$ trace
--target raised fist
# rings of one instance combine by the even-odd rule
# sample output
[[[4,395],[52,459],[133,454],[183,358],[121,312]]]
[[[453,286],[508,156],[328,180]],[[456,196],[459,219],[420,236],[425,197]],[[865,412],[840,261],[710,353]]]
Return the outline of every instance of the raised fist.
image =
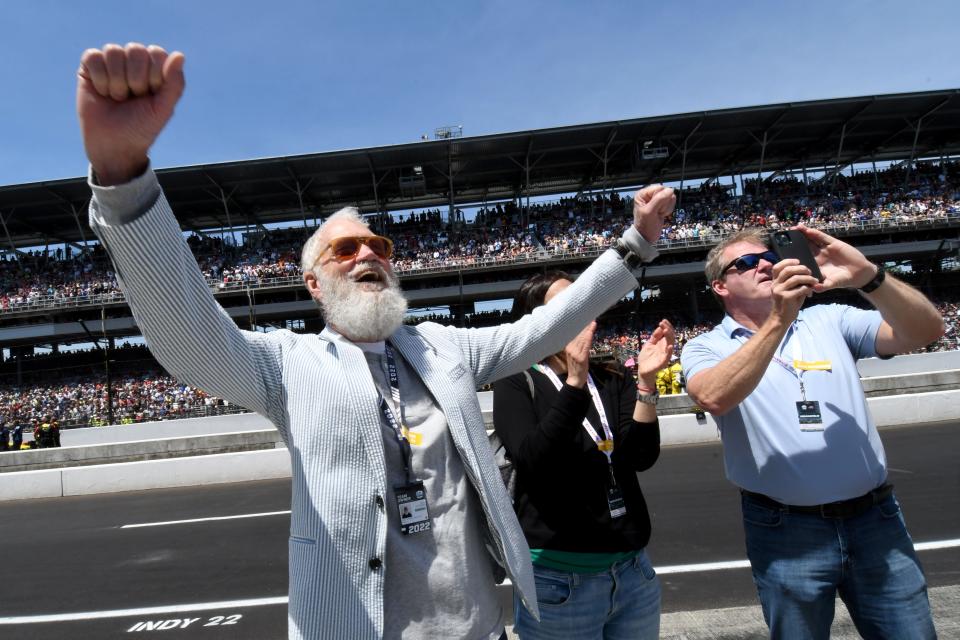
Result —
[[[130,43],[125,47],[109,43],[101,49],[88,49],[83,53],[78,71],[77,108],[85,150],[100,184],[106,186],[125,182],[141,174],[147,166],[149,149],[172,115],[185,86],[183,71],[184,55],[178,52],[170,54],[156,45],[145,46],[138,43]]]

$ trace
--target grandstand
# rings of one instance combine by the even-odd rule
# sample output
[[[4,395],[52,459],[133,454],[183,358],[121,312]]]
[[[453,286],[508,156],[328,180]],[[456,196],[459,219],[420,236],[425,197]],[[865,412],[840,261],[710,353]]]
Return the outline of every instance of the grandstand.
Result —
[[[644,293],[607,313],[599,337],[605,351],[625,359],[654,320],[667,315],[688,338],[718,319],[718,309],[703,281],[702,262],[709,248],[725,235],[752,224],[776,229],[802,221],[853,243],[937,300],[947,317],[948,334],[935,348],[956,349],[960,306],[960,89],[750,107],[467,138],[455,137],[413,144],[162,170],[157,173],[215,295],[242,328],[318,331],[322,324],[300,281],[299,247],[321,220],[342,206],[358,206],[376,228],[396,241],[396,267],[412,308],[432,310],[410,319],[479,327],[504,320],[502,312],[478,310],[477,303],[509,298],[528,275],[555,267],[577,274],[618,235],[629,216],[630,191],[650,182],[672,182],[678,187],[678,212],[660,240],[661,258],[644,271]],[[0,217],[7,246],[0,267],[0,345],[9,356],[0,366],[0,398],[6,419],[28,419],[52,412],[66,426],[129,422],[237,410],[169,378],[143,348],[116,348],[116,341],[138,334],[108,259],[85,224],[89,192],[84,178],[0,187]],[[74,344],[99,344],[86,354],[62,353]],[[854,301],[859,297],[836,291],[824,299]]]

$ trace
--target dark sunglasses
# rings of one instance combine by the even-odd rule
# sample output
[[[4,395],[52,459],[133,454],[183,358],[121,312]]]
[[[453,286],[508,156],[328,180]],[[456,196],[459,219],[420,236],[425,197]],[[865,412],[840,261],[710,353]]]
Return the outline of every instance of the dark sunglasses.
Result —
[[[342,262],[353,260],[358,254],[364,244],[379,258],[385,260],[391,257],[393,249],[393,242],[385,237],[374,235],[370,236],[346,236],[332,239],[327,247],[320,253],[320,257],[329,250],[335,261]]]
[[[724,274],[732,268],[735,267],[740,274],[753,269],[757,267],[762,259],[774,264],[780,260],[775,253],[769,250],[763,252],[747,254],[741,256],[731,261],[721,270],[721,274]]]

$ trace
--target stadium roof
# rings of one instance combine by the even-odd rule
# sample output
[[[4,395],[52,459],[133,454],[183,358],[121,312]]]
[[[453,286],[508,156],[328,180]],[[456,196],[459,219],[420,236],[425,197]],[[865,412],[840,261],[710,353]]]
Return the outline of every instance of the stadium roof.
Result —
[[[197,230],[252,226],[324,216],[343,206],[352,205],[366,212],[446,206],[452,200],[461,205],[532,196],[634,187],[642,184],[794,170],[842,168],[852,163],[960,155],[960,89],[787,103],[633,119],[474,137],[458,137],[400,145],[166,169],[157,173],[183,228]],[[83,178],[0,187],[0,246],[31,246],[91,239],[84,215],[90,193]]]

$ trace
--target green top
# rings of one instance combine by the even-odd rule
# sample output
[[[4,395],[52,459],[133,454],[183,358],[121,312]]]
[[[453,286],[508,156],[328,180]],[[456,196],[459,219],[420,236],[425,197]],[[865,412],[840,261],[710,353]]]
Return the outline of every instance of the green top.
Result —
[[[545,549],[531,549],[532,564],[550,569],[574,573],[596,573],[609,570],[613,564],[638,556],[640,550],[610,553],[597,553],[573,552]]]

